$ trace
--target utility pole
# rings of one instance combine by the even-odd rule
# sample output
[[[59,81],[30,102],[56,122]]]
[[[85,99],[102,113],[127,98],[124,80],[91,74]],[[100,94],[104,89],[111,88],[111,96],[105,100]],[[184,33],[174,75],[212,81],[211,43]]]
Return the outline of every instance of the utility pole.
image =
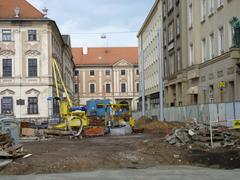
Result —
[[[142,116],[146,115],[145,114],[145,85],[144,70],[144,53],[143,46],[142,35],[141,37],[141,61],[140,59],[141,63],[141,89],[142,105]]]
[[[158,42],[159,58],[159,96],[160,112],[160,120],[163,121],[164,121],[164,109],[163,92],[163,74],[164,76],[163,70],[164,72],[163,67],[163,55],[162,40],[161,31],[160,27],[157,31],[158,35]]]

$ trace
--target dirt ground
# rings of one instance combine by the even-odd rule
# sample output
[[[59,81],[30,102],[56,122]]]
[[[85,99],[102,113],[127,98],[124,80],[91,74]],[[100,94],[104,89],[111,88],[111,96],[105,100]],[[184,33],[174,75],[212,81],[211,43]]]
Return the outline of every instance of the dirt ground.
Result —
[[[18,159],[0,171],[0,175],[15,175],[38,174],[54,173],[73,172],[88,171],[100,169],[115,169],[128,168],[132,169],[152,167],[162,165],[189,165],[189,161],[187,159],[187,154],[184,148],[177,148],[164,142],[164,139],[159,137],[159,135],[141,134],[125,136],[108,136],[93,138],[71,140],[67,138],[61,138],[44,141],[23,143],[25,151],[34,155],[26,159]]]

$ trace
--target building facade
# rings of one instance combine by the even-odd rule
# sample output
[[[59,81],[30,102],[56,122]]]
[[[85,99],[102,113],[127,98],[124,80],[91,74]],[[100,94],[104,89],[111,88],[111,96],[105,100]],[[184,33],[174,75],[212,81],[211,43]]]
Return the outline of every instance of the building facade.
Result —
[[[179,106],[183,105],[187,103],[187,98],[184,92],[187,90],[186,75],[184,70],[187,66],[187,49],[186,45],[187,37],[187,2],[180,0],[162,0],[163,12],[162,10],[163,18],[163,22],[162,26],[163,30],[163,51],[164,73],[164,98],[165,106]]]
[[[76,67],[75,70],[75,99],[80,100],[80,104],[86,104],[87,101],[93,99],[110,99],[112,103],[117,103],[128,102],[132,110],[137,110],[137,99],[139,95],[139,75],[138,66],[137,47],[132,47],[112,48],[108,48],[73,48],[72,50]]]
[[[159,41],[162,36],[159,32],[162,25],[162,9],[161,0],[156,0],[144,23],[141,28],[137,36],[138,38],[138,44],[139,48],[138,52],[139,60],[139,70],[141,79],[141,83],[140,88],[141,93],[140,101],[142,101],[142,96],[144,93],[145,99],[145,109],[153,108],[159,106],[159,83],[160,55],[161,51]]]
[[[240,5],[240,1],[234,0],[202,0],[198,1],[188,0],[188,25],[191,24],[191,18],[194,23],[189,27],[188,32],[189,61],[188,66],[188,78],[189,88],[188,93],[191,97],[191,104],[234,101],[235,100],[240,100],[239,63],[239,49],[232,48],[232,37],[233,31],[231,23],[234,17],[239,17],[240,13],[238,9]]]
[[[143,25],[138,35],[139,41],[139,49],[142,50],[146,46],[149,52],[154,52],[161,53],[161,50],[155,48],[157,43],[151,40],[151,35],[147,29],[152,28],[152,24],[157,23],[153,15],[162,14],[162,20],[159,15],[159,22],[158,27],[153,27],[163,29],[162,40],[162,45],[164,68],[164,103],[165,107],[174,106],[180,106],[196,104],[201,104],[215,102],[226,102],[236,100],[240,100],[239,67],[239,48],[232,48],[232,42],[233,30],[231,24],[233,17],[239,17],[238,7],[240,6],[240,1],[234,0],[201,0],[197,1],[193,0],[156,0],[154,5]],[[141,64],[147,64],[148,69],[144,67],[145,81],[150,79],[145,75],[149,72],[155,72],[155,57],[151,56],[143,56],[143,63],[139,64],[141,70]],[[147,84],[144,86],[146,100],[149,93]],[[150,101],[148,108],[153,108],[156,101]],[[149,39],[149,41],[141,41],[144,36],[144,29],[146,34],[145,39]],[[154,92],[159,93],[157,87]],[[151,82],[160,82],[152,80]]]
[[[52,72],[52,58],[56,59],[59,65],[63,78],[66,80],[69,93],[73,95],[73,74],[74,64],[72,58],[70,41],[69,36],[62,37],[56,24],[54,21],[46,17],[46,9],[43,13],[34,8],[31,4],[24,0],[10,0],[6,1],[0,1],[0,84],[0,100],[1,114],[10,114],[22,120],[26,120],[45,121],[56,109],[52,101],[48,101],[48,97],[55,97],[55,89]]]

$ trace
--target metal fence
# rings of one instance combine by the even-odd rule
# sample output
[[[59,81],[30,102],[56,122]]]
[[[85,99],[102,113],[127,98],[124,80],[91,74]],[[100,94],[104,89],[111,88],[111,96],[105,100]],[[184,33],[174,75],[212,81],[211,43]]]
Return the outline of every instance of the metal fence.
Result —
[[[229,103],[225,103],[203,104],[197,105],[178,107],[174,107],[164,108],[164,117],[166,121],[179,121],[194,120],[199,123],[202,123],[209,124],[210,121],[217,124],[223,125],[229,127],[233,127],[234,120],[240,120],[240,102],[227,102]],[[145,112],[145,116],[155,119],[159,119],[160,115],[160,110],[158,109],[152,109]],[[133,114],[132,114],[134,118],[138,119],[142,116],[142,112],[133,112]]]

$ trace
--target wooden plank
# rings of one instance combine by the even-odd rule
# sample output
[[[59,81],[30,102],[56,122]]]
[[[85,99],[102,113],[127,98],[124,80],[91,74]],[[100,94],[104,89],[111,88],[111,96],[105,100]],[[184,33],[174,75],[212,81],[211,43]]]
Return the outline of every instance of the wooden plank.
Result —
[[[12,155],[5,151],[0,151],[0,157],[4,157],[4,158],[8,157],[12,157]]]
[[[0,169],[6,166],[12,162],[14,160],[2,160],[4,161],[0,160]]]

